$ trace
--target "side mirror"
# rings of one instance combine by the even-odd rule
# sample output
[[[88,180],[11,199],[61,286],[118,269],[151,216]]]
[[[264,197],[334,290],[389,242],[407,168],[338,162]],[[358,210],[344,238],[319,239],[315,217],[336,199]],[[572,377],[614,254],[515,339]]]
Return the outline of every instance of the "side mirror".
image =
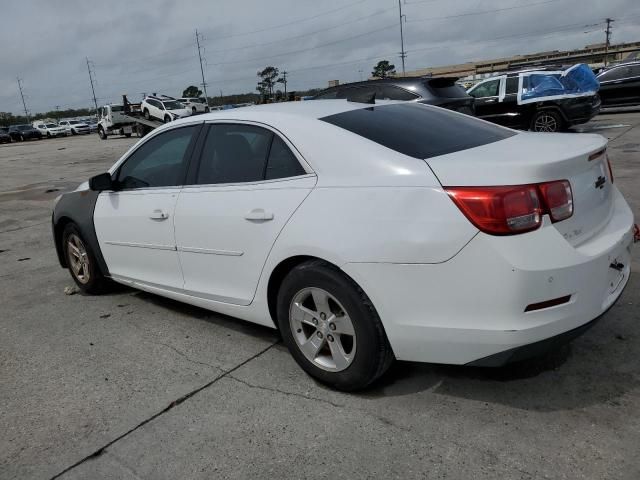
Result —
[[[107,172],[108,173],[103,173],[93,177],[89,181],[89,186],[90,190],[95,191],[114,190],[114,182],[112,179],[111,174]]]

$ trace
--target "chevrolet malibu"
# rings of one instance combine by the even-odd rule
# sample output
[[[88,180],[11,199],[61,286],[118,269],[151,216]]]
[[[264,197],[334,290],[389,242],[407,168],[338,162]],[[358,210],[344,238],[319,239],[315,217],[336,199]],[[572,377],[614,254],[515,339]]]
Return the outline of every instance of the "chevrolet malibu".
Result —
[[[537,354],[584,331],[617,300],[628,280],[634,231],[633,214],[613,181],[604,138],[597,135],[521,133],[448,110],[412,103],[357,104],[343,99],[258,106],[191,117],[162,126],[138,142],[107,172],[92,178],[75,191],[60,196],[53,211],[53,231],[58,258],[84,293],[100,293],[113,281],[252,322],[277,328],[295,360],[311,376],[344,391],[365,388],[384,373],[393,360],[496,366]]]

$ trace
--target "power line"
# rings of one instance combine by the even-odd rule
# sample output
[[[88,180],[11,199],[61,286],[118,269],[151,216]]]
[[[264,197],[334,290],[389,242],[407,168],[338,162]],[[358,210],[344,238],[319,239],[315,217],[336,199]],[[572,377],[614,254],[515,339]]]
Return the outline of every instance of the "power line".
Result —
[[[437,17],[430,17],[419,19],[412,20],[411,22],[420,22],[445,19],[458,18],[462,17],[480,15],[499,12],[531,7],[546,4],[557,2],[559,0],[546,0],[537,2],[518,5],[510,7],[506,7],[488,10],[449,15]]]
[[[355,5],[363,3],[368,0],[359,0],[349,4],[321,13],[312,16],[299,19],[285,23],[252,31],[244,32],[222,36],[214,38],[215,41],[223,39],[249,35],[253,34],[281,28],[292,25],[296,25],[300,23],[308,21],[343,10],[351,7]]]

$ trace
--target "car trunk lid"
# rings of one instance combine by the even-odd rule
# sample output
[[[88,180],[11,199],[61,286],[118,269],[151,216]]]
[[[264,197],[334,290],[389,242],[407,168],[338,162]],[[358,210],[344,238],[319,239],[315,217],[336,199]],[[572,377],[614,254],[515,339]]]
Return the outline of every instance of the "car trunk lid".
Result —
[[[444,187],[521,185],[563,180],[570,181],[573,198],[573,214],[570,218],[554,223],[555,227],[569,243],[576,246],[592,237],[606,224],[611,214],[613,187],[605,153],[606,139],[598,135],[520,133],[504,140],[459,152],[428,159],[427,162]]]

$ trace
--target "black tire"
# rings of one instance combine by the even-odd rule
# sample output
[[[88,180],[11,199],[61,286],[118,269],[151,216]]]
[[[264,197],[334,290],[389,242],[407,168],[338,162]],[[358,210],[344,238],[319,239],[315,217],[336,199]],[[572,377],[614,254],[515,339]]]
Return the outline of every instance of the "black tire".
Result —
[[[164,122],[165,124],[171,122],[171,117],[168,115],[167,114],[164,118]]]
[[[195,115],[197,114],[197,110],[196,107],[192,107],[192,114]]]
[[[105,140],[108,138],[108,137],[105,132],[102,126],[101,125],[98,129],[98,132],[100,139]]]
[[[339,390],[348,391],[362,390],[370,385],[386,371],[394,360],[394,356],[378,314],[368,297],[358,285],[337,268],[321,260],[314,260],[297,265],[284,279],[278,293],[277,302],[277,315],[279,328],[285,344],[298,364],[310,375],[321,382]],[[317,288],[326,291],[340,303],[351,320],[355,334],[355,354],[350,364],[342,371],[328,371],[319,367],[303,354],[295,338],[289,318],[290,306],[295,296],[305,288]]]
[[[51,138],[51,135],[48,131],[47,134],[47,138],[51,139],[49,138]]]
[[[72,136],[78,135],[77,134],[77,132],[73,129],[71,129],[71,132]]]
[[[150,120],[150,114],[148,110],[148,109],[145,108],[143,112],[144,116],[146,120]]]
[[[20,142],[24,142],[25,140],[24,136],[22,135],[20,135],[19,140]]]
[[[205,108],[205,113],[209,113],[210,111],[210,109],[207,105]]]
[[[126,133],[123,135],[127,138],[131,137],[133,135],[130,133]]]
[[[83,237],[75,223],[68,223],[65,228],[62,235],[62,247],[64,252],[67,265],[71,276],[78,287],[83,293],[92,294],[98,294],[103,293],[109,289],[110,284],[109,280],[104,277],[98,266],[95,255],[90,246]],[[69,242],[73,235],[81,242],[83,247],[86,252],[86,270],[88,274],[86,280],[80,279],[78,274],[72,269],[72,254],[69,246]]]
[[[553,133],[562,131],[564,128],[564,121],[560,114],[556,111],[547,109],[537,111],[532,120],[531,125],[531,129],[535,132],[544,132]]]

